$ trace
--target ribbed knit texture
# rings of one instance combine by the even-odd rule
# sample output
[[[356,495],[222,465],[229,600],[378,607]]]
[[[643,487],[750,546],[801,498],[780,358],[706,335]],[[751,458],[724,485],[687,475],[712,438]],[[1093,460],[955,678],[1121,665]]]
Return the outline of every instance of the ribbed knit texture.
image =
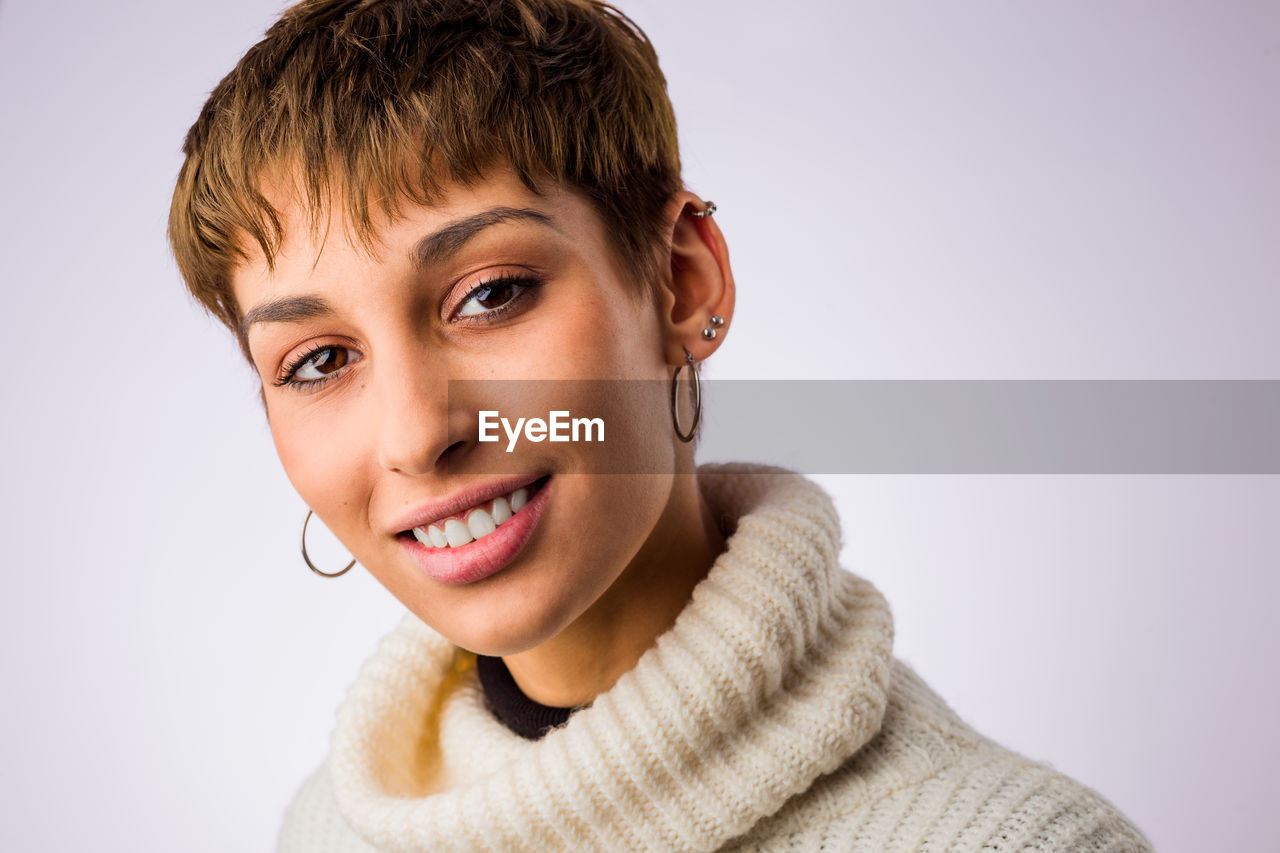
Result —
[[[476,677],[474,656],[454,647],[411,614],[382,642],[340,707],[328,760],[303,786],[286,815],[280,841],[282,853],[336,851],[702,851],[725,850],[812,851],[1150,851],[1145,837],[1101,795],[1044,765],[1008,751],[967,726],[907,665],[892,656],[893,627],[889,607],[874,585],[839,568],[840,526],[832,501],[818,486],[798,475],[765,466],[734,464],[699,467],[699,486],[728,536],[727,546],[676,622],[615,686],[539,741],[524,740],[494,719]]]

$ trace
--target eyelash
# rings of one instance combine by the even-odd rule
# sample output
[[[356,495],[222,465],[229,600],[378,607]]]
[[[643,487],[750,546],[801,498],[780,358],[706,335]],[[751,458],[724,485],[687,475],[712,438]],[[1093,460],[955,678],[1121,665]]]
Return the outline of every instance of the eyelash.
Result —
[[[470,301],[476,294],[485,289],[511,285],[517,291],[508,301],[497,307],[478,314],[467,315],[461,319],[468,322],[474,320],[488,324],[495,323],[523,302],[532,289],[542,284],[542,280],[533,276],[504,273],[475,285],[459,303],[460,307]],[[344,371],[340,370],[318,379],[298,380],[295,375],[302,367],[317,356],[329,350],[342,348],[333,344],[324,344],[310,348],[288,362],[282,370],[280,378],[273,383],[277,386],[289,386],[301,391],[315,391]]]
[[[333,344],[324,344],[310,348],[286,364],[282,370],[281,375],[274,383],[277,387],[284,386],[290,386],[298,390],[312,391],[317,390],[342,371],[336,372],[315,380],[299,380],[295,378],[296,373],[308,362],[326,351],[346,348]]]
[[[459,309],[468,302],[479,292],[487,288],[493,288],[506,285],[512,286],[516,291],[512,298],[501,306],[461,318],[464,322],[477,321],[487,323],[497,322],[524,301],[530,291],[544,283],[539,278],[529,275],[503,273],[479,283],[459,302]]]

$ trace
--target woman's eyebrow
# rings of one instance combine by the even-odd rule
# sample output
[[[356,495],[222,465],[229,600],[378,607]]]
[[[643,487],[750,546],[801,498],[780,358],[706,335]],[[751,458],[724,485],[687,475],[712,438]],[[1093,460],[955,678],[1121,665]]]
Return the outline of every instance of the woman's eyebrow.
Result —
[[[501,223],[515,221],[531,221],[561,233],[551,216],[533,209],[502,206],[483,211],[452,222],[418,241],[410,253],[415,266],[424,267],[440,263],[461,249],[466,242],[488,227]],[[251,325],[263,322],[295,322],[333,314],[332,308],[323,298],[316,296],[296,296],[275,300],[255,307],[246,313],[241,323],[241,332],[246,338]]]
[[[293,296],[261,304],[248,311],[241,322],[241,333],[246,339],[251,325],[262,322],[297,322],[315,317],[333,314],[331,306],[323,298],[316,296]]]
[[[514,221],[531,221],[560,232],[551,216],[530,208],[516,208],[501,206],[477,213],[453,222],[426,236],[417,242],[411,251],[411,258],[416,267],[423,268],[443,262],[463,247],[465,243],[483,230],[499,223]]]

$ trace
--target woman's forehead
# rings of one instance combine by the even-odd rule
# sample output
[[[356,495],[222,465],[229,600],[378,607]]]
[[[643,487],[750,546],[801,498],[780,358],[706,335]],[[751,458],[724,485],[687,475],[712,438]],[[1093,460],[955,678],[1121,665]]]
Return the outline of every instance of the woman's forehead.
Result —
[[[310,204],[304,195],[278,180],[263,185],[263,195],[278,213],[282,237],[269,262],[261,247],[242,240],[247,260],[232,271],[233,288],[246,280],[289,277],[336,263],[360,266],[408,260],[423,264],[442,259],[479,234],[498,225],[546,228],[579,244],[602,243],[606,236],[602,218],[584,194],[561,183],[542,183],[535,192],[509,169],[495,169],[472,181],[446,183],[428,204],[405,196],[394,201],[389,212],[379,204],[368,205],[369,228],[362,229],[340,187],[331,187],[322,204]]]

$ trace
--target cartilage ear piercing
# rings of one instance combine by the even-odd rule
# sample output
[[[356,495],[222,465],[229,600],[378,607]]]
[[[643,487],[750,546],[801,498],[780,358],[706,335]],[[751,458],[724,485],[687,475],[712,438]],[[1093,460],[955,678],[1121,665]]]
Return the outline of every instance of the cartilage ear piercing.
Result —
[[[707,340],[712,340],[716,338],[717,334],[716,330],[709,327],[702,330],[702,337]]]
[[[699,218],[703,218],[711,216],[717,211],[717,206],[713,201],[707,200],[705,209],[701,211],[696,211],[692,213],[692,216]]]
[[[721,316],[717,315],[713,315],[710,319],[711,325],[718,328],[724,324],[724,320]]]

